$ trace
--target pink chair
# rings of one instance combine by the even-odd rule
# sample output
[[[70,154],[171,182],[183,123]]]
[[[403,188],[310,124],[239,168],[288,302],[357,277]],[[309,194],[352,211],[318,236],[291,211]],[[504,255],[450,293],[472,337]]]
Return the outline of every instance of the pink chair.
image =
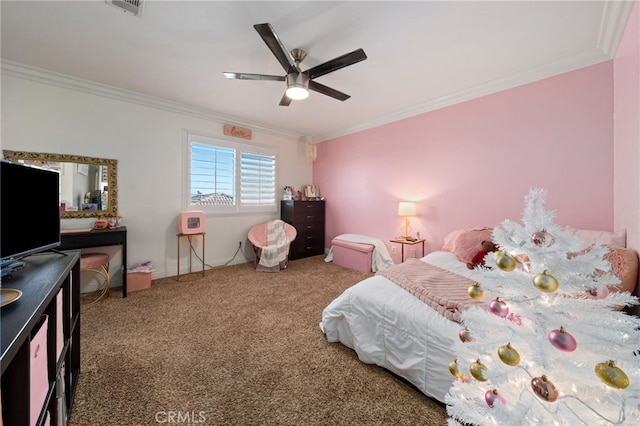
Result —
[[[255,225],[251,228],[248,234],[248,239],[252,244],[255,255],[254,262],[254,268],[258,265],[263,247],[267,246],[267,226],[268,222],[264,222]],[[284,227],[285,233],[290,243],[294,241],[297,236],[297,232],[294,226],[284,222]]]

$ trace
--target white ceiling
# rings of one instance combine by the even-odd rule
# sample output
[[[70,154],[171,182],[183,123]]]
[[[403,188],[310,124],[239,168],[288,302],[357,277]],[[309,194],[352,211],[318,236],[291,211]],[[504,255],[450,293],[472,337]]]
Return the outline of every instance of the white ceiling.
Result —
[[[629,2],[609,1],[362,1],[287,1],[168,1],[144,0],[142,12],[136,17],[100,0],[82,1],[1,1],[1,49],[3,72],[25,65],[130,91],[238,124],[273,130],[320,141],[611,59],[619,41],[631,7]],[[229,80],[222,75],[225,71],[282,75],[286,74],[255,30],[253,24],[270,22],[287,49],[302,48],[309,53],[301,68],[306,69],[361,47],[369,59],[318,78],[318,82],[353,96],[344,103],[312,91],[309,98],[281,108],[278,104],[286,86],[284,82]],[[125,92],[134,102],[137,95]]]

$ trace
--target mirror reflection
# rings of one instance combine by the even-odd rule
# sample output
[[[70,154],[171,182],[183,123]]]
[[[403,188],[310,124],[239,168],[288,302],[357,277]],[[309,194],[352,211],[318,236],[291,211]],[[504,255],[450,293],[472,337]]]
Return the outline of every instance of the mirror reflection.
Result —
[[[60,173],[60,190],[59,194],[61,218],[98,217],[117,217],[117,160],[60,154],[22,152],[3,150],[4,159],[56,170]]]

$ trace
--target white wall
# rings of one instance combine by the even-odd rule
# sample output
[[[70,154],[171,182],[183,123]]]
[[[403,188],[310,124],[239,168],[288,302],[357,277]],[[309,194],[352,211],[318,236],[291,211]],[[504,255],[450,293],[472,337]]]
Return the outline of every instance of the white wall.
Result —
[[[184,129],[227,138],[223,134],[223,123],[218,119],[206,119],[196,114],[182,113],[123,100],[121,98],[49,84],[2,73],[1,111],[2,125],[2,149],[84,155],[118,160],[118,197],[119,211],[128,230],[128,262],[152,260],[157,268],[153,278],[177,275],[177,213],[184,208],[183,185],[186,148],[183,139]],[[218,266],[230,261],[241,240],[246,253],[252,260],[253,251],[247,245],[246,235],[252,224],[279,217],[278,213],[270,216],[243,215],[219,217],[207,217],[206,238],[206,261],[209,265]],[[253,129],[253,143],[278,147],[278,187],[289,185],[299,188],[311,182],[311,168],[306,159],[306,143],[290,135],[283,135],[263,129]],[[86,228],[91,226],[95,219],[63,219],[63,228]],[[188,270],[188,250],[184,239],[180,264],[182,274]],[[111,249],[113,271],[119,271],[122,261],[115,249]],[[248,261],[241,252],[231,264]],[[120,275],[114,272],[114,284],[119,285]],[[197,253],[201,253],[201,246],[196,246]]]

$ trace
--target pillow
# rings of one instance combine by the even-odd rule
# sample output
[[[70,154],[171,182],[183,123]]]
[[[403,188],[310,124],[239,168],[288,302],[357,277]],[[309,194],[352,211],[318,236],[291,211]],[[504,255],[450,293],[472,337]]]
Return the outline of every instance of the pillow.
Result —
[[[600,244],[621,247],[626,247],[626,230],[615,232],[593,230],[577,229],[569,226],[566,228],[582,240],[583,244],[583,248],[589,247],[593,244]]]
[[[453,231],[446,236],[444,240],[443,251],[448,251],[454,253],[459,260],[466,263],[470,262],[473,258],[482,248],[482,241],[487,240],[492,241],[492,228],[471,228]]]
[[[632,295],[637,284],[639,262],[637,253],[634,250],[622,247],[609,246],[610,252],[603,257],[611,263],[611,272],[619,278],[621,282],[618,285],[610,287],[610,291],[630,292]]]

